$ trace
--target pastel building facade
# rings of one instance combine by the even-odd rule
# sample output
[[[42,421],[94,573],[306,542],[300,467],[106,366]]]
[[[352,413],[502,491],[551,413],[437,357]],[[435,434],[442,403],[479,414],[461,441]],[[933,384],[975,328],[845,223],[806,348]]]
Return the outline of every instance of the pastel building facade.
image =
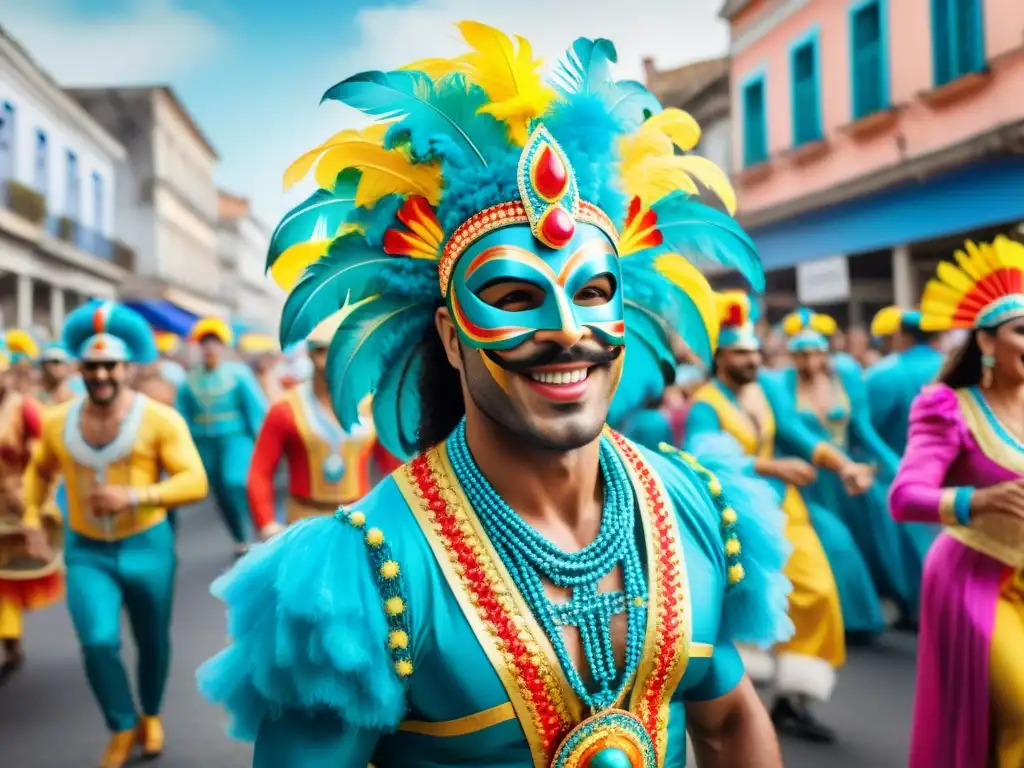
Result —
[[[739,198],[739,216],[756,241],[769,274],[769,303],[781,307],[795,300],[831,311],[843,322],[862,323],[880,306],[893,302],[913,306],[933,265],[967,237],[986,238],[1000,232],[1021,235],[1024,219],[1024,2],[1020,0],[728,0],[720,11],[731,27],[732,170]]]

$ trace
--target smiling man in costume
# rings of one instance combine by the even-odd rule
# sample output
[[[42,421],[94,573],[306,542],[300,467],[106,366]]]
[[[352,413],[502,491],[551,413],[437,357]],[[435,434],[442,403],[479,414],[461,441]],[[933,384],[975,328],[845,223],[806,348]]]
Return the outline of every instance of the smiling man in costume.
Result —
[[[165,742],[160,710],[170,662],[170,627],[176,562],[173,537],[166,518],[166,508],[204,499],[208,487],[200,459],[181,417],[170,408],[133,391],[127,384],[132,364],[146,365],[157,358],[152,332],[144,320],[128,308],[110,302],[90,303],[77,308],[65,319],[64,343],[80,360],[88,396],[63,404],[46,414],[42,437],[25,477],[26,525],[37,527],[40,510],[59,476],[67,482],[68,522],[66,553],[69,610],[81,647],[88,681],[112,735],[99,768],[121,768],[138,748],[149,758],[161,754]],[[140,715],[131,692],[120,653],[122,608],[128,613],[137,647]]]
[[[223,359],[234,338],[230,325],[220,318],[205,318],[198,320],[190,332],[190,340],[200,345],[202,360],[189,373],[179,391],[178,410],[185,419],[202,458],[219,512],[235,544],[235,553],[238,557],[246,551],[250,536],[250,519],[247,505],[246,484],[253,448],[267,411],[266,399],[251,369],[242,362]]]
[[[75,362],[62,343],[54,341],[45,345],[40,356],[41,381],[34,396],[43,405],[58,405],[75,397],[85,394],[85,388],[81,377],[76,368]]]
[[[289,497],[286,503],[286,522],[290,524],[308,517],[333,513],[340,506],[362,498],[371,488],[370,467],[375,438],[371,429],[360,422],[351,432],[342,429],[332,409],[326,371],[328,347],[341,321],[339,314],[320,324],[306,341],[315,372],[312,380],[293,388],[271,406],[256,444],[248,477],[248,497],[254,525],[264,540],[281,529],[276,519],[274,479],[281,458],[286,457],[289,473]]]
[[[524,765],[652,768],[682,764],[688,727],[703,765],[776,768],[782,764],[771,724],[739,660],[733,640],[771,642],[784,618],[783,541],[750,514],[747,494],[674,450],[648,452],[604,427],[628,346],[648,344],[658,360],[671,353],[670,328],[685,329],[690,344],[710,356],[718,326],[709,285],[679,253],[699,253],[739,268],[758,285],[764,279],[752,243],[729,216],[699,203],[697,179],[735,202],[723,173],[701,158],[676,153],[694,147],[700,131],[689,114],[663,109],[641,85],[610,79],[616,52],[610,41],[578,39],[553,86],[542,80],[528,43],[474,22],[458,25],[473,52],[459,59],[419,61],[406,71],[361,73],[331,88],[327,96],[394,122],[339,136],[301,158],[285,177],[294,180],[313,168],[324,188],[286,216],[271,240],[271,272],[294,283],[282,320],[282,344],[301,339],[344,304],[359,302],[337,330],[326,361],[332,399],[343,428],[358,422],[360,402],[372,391],[374,424],[385,446],[397,455],[419,454],[352,507],[295,525],[249,555],[214,587],[227,604],[232,644],[198,672],[202,693],[230,710],[235,736],[256,740],[254,767],[374,766],[384,767]],[[632,284],[629,270],[644,272],[649,280]]]

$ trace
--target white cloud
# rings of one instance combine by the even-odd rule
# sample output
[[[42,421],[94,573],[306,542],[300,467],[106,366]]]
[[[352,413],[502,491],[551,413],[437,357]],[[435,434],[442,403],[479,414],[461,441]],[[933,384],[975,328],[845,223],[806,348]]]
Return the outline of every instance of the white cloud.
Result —
[[[364,8],[356,16],[357,42],[325,64],[322,82],[316,83],[324,89],[341,79],[359,71],[396,68],[421,58],[454,56],[466,51],[455,23],[469,18],[527,38],[550,69],[576,37],[611,38],[618,51],[618,78],[643,80],[643,57],[651,56],[660,69],[724,54],[728,43],[728,28],[717,16],[722,0],[618,0],[602,3],[591,0],[519,0],[514,3],[490,4],[484,9],[482,0],[422,0],[418,3]],[[311,101],[309,119],[288,115],[295,126],[277,134],[264,158],[283,157],[286,163],[339,129],[364,122],[358,112],[330,103],[313,113]],[[302,185],[282,196],[275,188],[253,192],[258,208],[274,217],[309,195],[309,188]],[[274,178],[279,180],[283,165]]]
[[[0,0],[0,20],[52,75],[65,85],[166,82],[200,65],[217,51],[223,40],[217,26],[200,14],[181,8],[175,0],[130,0],[125,11],[115,16],[84,17],[74,12],[67,0]]]

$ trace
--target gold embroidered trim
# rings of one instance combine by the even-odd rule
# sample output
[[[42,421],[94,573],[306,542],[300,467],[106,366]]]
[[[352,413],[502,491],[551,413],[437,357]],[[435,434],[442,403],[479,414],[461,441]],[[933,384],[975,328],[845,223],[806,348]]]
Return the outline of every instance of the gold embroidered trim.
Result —
[[[410,720],[404,721],[398,727],[398,731],[437,737],[457,737],[475,733],[516,718],[515,710],[511,702],[506,702],[500,705],[457,719],[438,722],[431,722]]]

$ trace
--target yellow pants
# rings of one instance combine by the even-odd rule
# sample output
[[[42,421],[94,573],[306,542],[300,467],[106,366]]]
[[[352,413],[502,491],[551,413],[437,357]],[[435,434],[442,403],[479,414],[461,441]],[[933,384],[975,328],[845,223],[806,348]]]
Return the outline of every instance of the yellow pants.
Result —
[[[23,634],[23,612],[21,606],[14,602],[4,598],[0,598],[0,640],[5,640],[20,639]]]
[[[1019,768],[1024,765],[1024,654],[1024,569],[1016,574],[1016,578],[1004,587],[996,608],[996,617],[990,654],[990,674],[991,726],[993,737],[991,765],[995,768]]]
[[[787,486],[782,508],[787,517],[786,536],[793,548],[784,572],[794,586],[789,601],[789,614],[796,631],[790,640],[777,646],[776,684],[781,693],[804,694],[822,700],[829,699],[835,678],[834,670],[842,666],[846,661],[845,633],[838,591],[827,557],[811,522],[806,504],[796,487]]]

